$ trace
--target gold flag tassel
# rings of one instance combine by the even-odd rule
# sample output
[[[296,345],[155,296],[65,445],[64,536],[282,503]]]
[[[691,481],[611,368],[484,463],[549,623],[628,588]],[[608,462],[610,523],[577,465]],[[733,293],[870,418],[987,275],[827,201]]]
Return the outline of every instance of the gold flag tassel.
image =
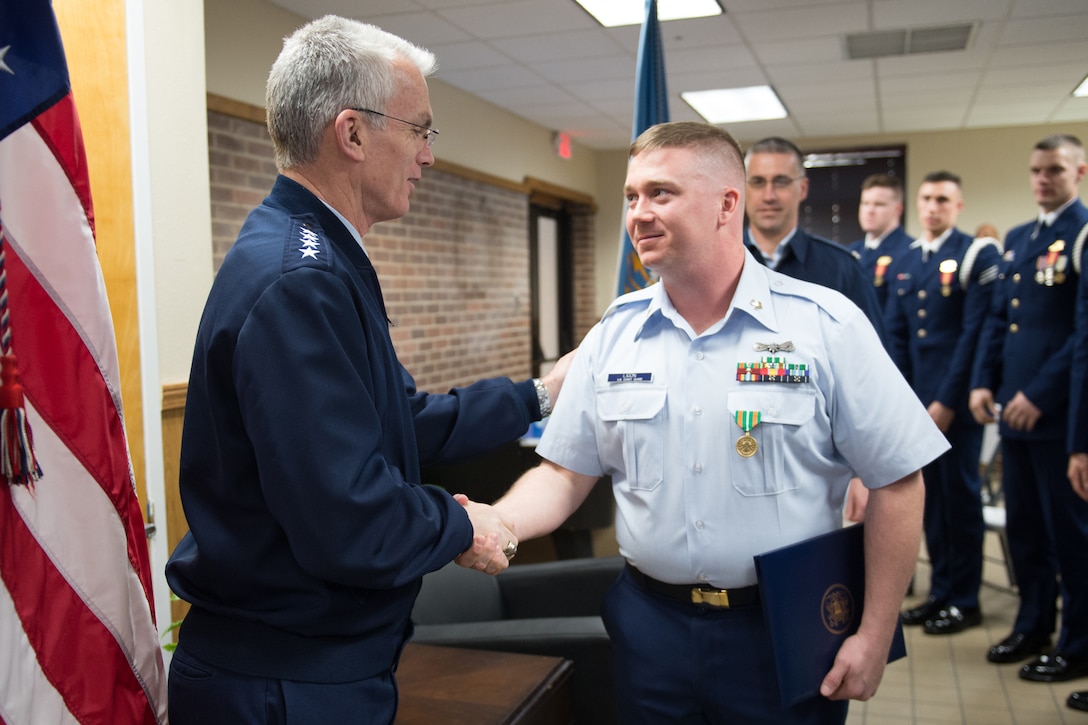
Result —
[[[20,381],[16,356],[12,352],[10,318],[6,273],[6,246],[2,226],[0,226],[0,349],[3,353],[0,357],[0,473],[10,484],[31,486],[43,476],[34,449],[32,432],[28,421],[25,408],[24,391]]]

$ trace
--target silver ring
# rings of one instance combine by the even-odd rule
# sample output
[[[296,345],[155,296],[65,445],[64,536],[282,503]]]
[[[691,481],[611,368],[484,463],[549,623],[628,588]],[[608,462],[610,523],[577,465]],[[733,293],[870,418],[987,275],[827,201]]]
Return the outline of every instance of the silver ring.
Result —
[[[502,550],[502,552],[508,560],[514,558],[517,552],[518,548],[517,544],[510,540]]]

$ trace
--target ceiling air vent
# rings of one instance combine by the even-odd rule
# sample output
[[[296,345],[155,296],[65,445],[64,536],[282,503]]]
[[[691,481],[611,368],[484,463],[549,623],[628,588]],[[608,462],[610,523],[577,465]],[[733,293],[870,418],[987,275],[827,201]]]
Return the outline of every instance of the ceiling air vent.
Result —
[[[847,58],[852,59],[863,59],[901,55],[963,50],[967,47],[973,28],[972,24],[956,25],[909,29],[875,31],[862,33],[848,34],[846,38]]]

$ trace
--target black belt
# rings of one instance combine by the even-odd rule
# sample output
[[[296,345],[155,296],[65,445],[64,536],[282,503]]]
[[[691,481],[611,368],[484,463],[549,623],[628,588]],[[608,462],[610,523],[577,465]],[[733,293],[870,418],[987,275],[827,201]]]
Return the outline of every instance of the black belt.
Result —
[[[626,569],[635,582],[648,591],[691,604],[699,604],[717,608],[741,608],[759,606],[759,597],[758,586],[754,585],[740,588],[724,589],[713,588],[707,585],[689,584],[669,584],[649,577],[628,562]]]

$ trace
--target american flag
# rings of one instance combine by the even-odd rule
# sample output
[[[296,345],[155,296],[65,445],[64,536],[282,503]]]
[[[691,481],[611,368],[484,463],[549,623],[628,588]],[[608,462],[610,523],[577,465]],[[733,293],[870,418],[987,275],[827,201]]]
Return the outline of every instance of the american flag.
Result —
[[[149,558],[123,424],[116,343],[96,247],[93,210],[83,144],[58,27],[49,0],[0,0],[0,249],[3,253],[0,294],[2,353],[17,358],[26,416],[42,475],[0,479],[0,723],[166,723],[166,678],[153,610]]]

